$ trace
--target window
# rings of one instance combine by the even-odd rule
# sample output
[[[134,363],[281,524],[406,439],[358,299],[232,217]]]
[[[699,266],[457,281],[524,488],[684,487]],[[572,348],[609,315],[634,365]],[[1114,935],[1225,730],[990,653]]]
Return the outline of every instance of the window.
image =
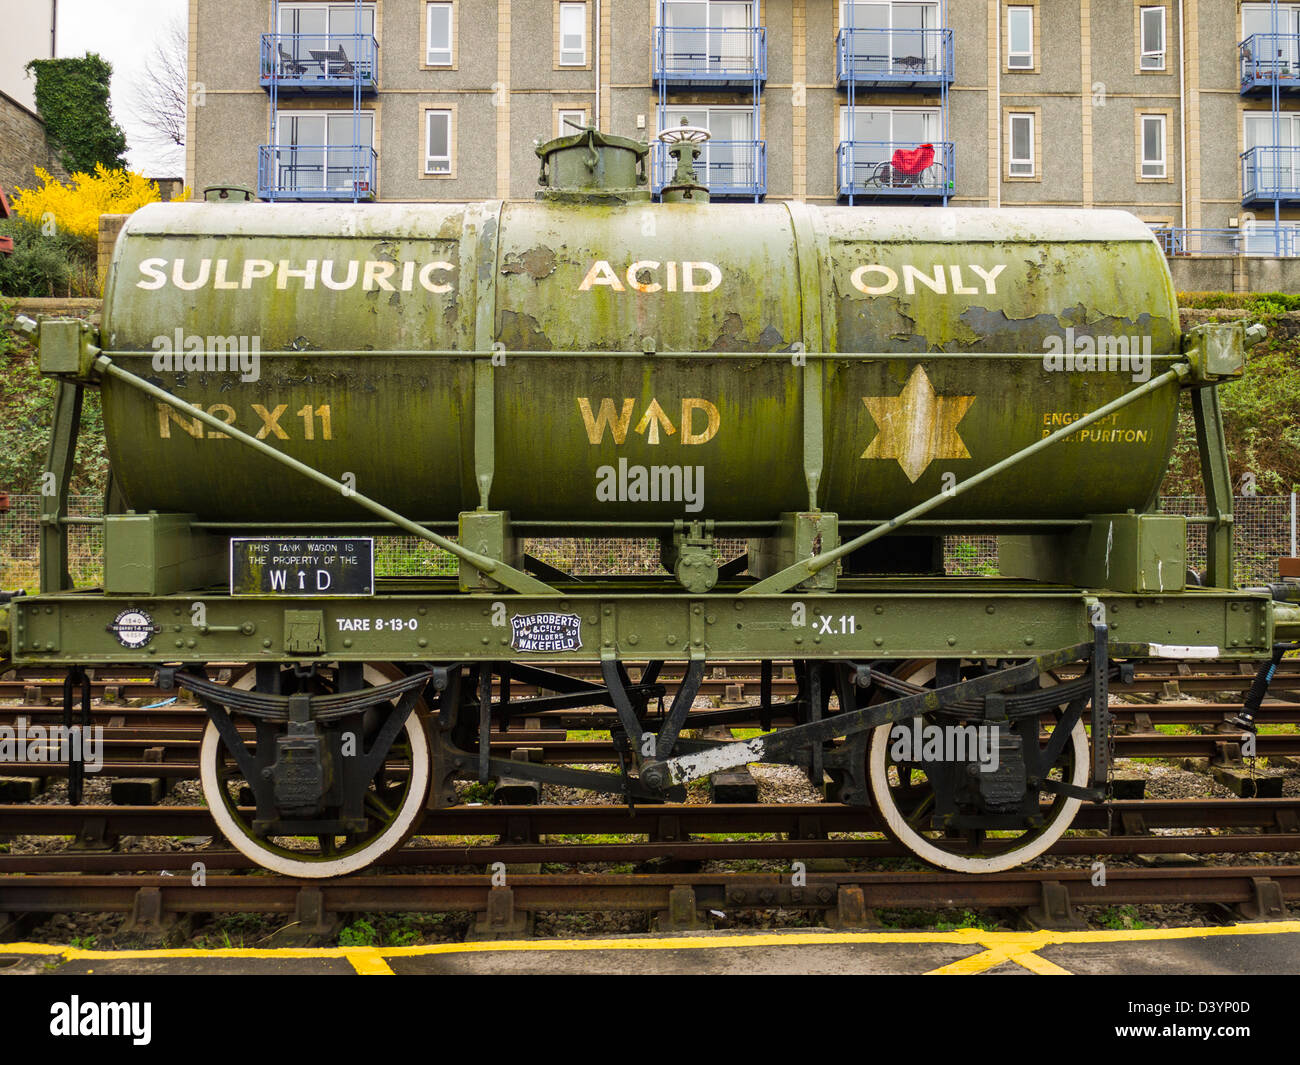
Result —
[[[840,28],[851,32],[850,45],[856,71],[861,75],[893,74],[908,70],[935,73],[940,69],[940,35],[935,31],[940,25],[939,4],[930,2],[875,2],[871,0],[840,0]]]
[[[937,110],[908,107],[888,108],[868,108],[859,106],[854,108],[840,107],[840,140],[888,145],[890,151],[898,147],[913,148],[922,143],[933,142],[940,137],[940,116]]]
[[[276,187],[282,190],[334,191],[351,195],[354,182],[365,185],[364,191],[373,191],[374,176],[372,172],[373,112],[279,111],[276,124]]]
[[[1243,114],[1245,156],[1242,160],[1244,191],[1255,192],[1278,190],[1285,195],[1295,195],[1300,186],[1300,113],[1280,112],[1275,126],[1272,111],[1256,111]]]
[[[695,165],[707,185],[721,194],[751,189],[760,183],[759,146],[755,129],[755,118],[752,108],[719,106],[693,107],[666,107],[660,114],[661,129],[669,129],[684,124],[709,129],[711,139],[704,143]],[[675,163],[661,145],[657,150],[657,183],[661,185],[667,182],[675,171]]]
[[[357,7],[351,3],[284,3],[279,6],[277,53],[282,75],[311,78],[331,78],[373,75],[374,52],[372,39],[375,31],[375,8],[368,2],[361,7],[359,26]]]
[[[1008,116],[1008,138],[1009,142],[1008,163],[1008,174],[1013,177],[1035,177],[1035,115],[1031,113],[1013,113]]]
[[[1242,40],[1248,42],[1247,55],[1262,78],[1271,77],[1275,68],[1279,74],[1295,74],[1300,67],[1300,4],[1280,3],[1276,5],[1277,21],[1273,22],[1273,6],[1268,3],[1243,3],[1242,8]],[[1269,35],[1250,41],[1256,34]]]
[[[1166,177],[1165,134],[1166,120],[1164,115],[1141,115],[1141,178],[1161,179]]]
[[[587,7],[585,3],[560,3],[559,8],[559,65],[564,66],[585,66],[587,62]]]
[[[452,172],[452,114],[451,110],[431,109],[426,112],[426,131],[425,174],[450,176]]]
[[[1165,7],[1144,7],[1140,9],[1140,70],[1164,70],[1166,66],[1166,44]]]
[[[561,109],[556,112],[556,137],[576,135],[579,131],[574,126],[585,126],[589,125],[586,109]]]
[[[676,71],[709,72],[714,73],[743,72],[753,67],[755,60],[755,37],[751,30],[756,25],[754,4],[729,0],[665,0],[663,7],[664,43],[665,61]]]
[[[355,5],[351,3],[282,3],[279,7],[279,33],[284,34],[305,34],[327,36],[335,36],[357,34],[373,35],[375,28],[375,12],[373,3],[363,4],[361,11],[361,26],[357,26]]]
[[[454,62],[454,9],[452,3],[428,3],[427,8],[427,35],[426,64],[430,66],[452,66]]]
[[[1026,6],[1007,7],[1007,68],[1012,69],[1032,69],[1034,65],[1033,44],[1033,8]]]

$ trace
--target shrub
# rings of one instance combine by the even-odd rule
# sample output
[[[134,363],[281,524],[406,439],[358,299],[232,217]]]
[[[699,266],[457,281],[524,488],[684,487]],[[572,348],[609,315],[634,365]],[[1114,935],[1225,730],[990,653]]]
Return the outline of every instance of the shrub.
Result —
[[[16,214],[48,231],[52,222],[56,228],[90,243],[92,252],[98,236],[98,222],[100,214],[128,214],[145,205],[161,200],[157,184],[140,175],[124,170],[110,170],[97,163],[93,173],[73,173],[70,186],[56,181],[44,170],[36,167],[36,174],[43,184],[37,189],[15,189],[13,207]]]
[[[98,296],[95,281],[95,246],[58,229],[47,235],[39,225],[17,217],[0,222],[0,235],[12,236],[15,250],[11,256],[0,256],[0,295],[14,297]]]

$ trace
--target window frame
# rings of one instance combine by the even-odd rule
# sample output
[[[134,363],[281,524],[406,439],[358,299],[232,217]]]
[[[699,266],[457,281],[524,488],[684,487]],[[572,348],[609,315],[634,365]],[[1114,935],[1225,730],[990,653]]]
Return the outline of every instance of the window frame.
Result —
[[[454,178],[456,174],[456,108],[454,104],[435,103],[421,106],[421,120],[423,148],[421,157],[420,174],[421,178],[440,179]],[[446,138],[447,148],[446,163],[448,168],[444,171],[429,169],[430,161],[434,158],[431,154],[431,123],[433,115],[445,115],[447,120]]]
[[[578,0],[578,2],[561,2],[556,4],[555,47],[555,68],[569,70],[590,69],[591,60],[590,37],[590,6],[585,0]],[[565,14],[574,10],[581,11],[582,48],[580,61],[566,60],[566,50],[564,46],[565,26]],[[572,57],[573,53],[571,49],[568,54]]]
[[[423,42],[421,65],[423,69],[446,70],[455,70],[458,65],[458,0],[434,0],[425,4],[425,12],[423,28]],[[444,8],[447,12],[448,47],[446,51],[448,58],[446,62],[434,61],[432,57],[432,20],[434,11]]]
[[[276,111],[271,148],[321,148],[325,153],[325,168],[322,172],[322,178],[328,175],[328,152],[334,148],[352,146],[351,141],[344,145],[338,145],[331,142],[329,136],[329,119],[340,117],[352,118],[355,112],[339,108],[321,108],[292,107]],[[325,134],[323,144],[305,143],[283,140],[281,134],[282,122],[297,120],[306,117],[323,117]],[[358,146],[364,148],[368,147],[375,154],[371,164],[370,191],[377,194],[379,157],[378,136],[380,126],[378,108],[365,107],[360,112],[369,133],[369,142]],[[344,190],[322,182],[320,190]]]
[[[1137,116],[1137,139],[1138,145],[1137,172],[1138,180],[1148,182],[1166,182],[1170,180],[1169,174],[1170,166],[1168,136],[1170,124],[1170,115],[1164,111],[1138,111]],[[1159,160],[1149,159],[1146,153],[1147,145],[1146,130],[1149,121],[1158,121],[1160,133],[1159,141],[1160,149]],[[1157,174],[1146,173],[1149,164],[1153,166],[1158,164],[1161,172]]]
[[[1033,111],[1012,110],[1007,113],[1007,177],[1011,179],[1022,179],[1029,180],[1039,178],[1037,159],[1038,114]],[[1027,121],[1029,125],[1028,150],[1028,158],[1018,157],[1014,154],[1015,136],[1015,126],[1022,121]],[[1028,172],[1017,172],[1014,167],[1028,165]]]
[[[890,138],[886,143],[898,144],[905,143],[895,138],[894,117],[897,113],[924,113],[930,115],[938,127],[931,140],[937,144],[943,142],[942,109],[935,106],[858,104],[853,105],[858,112],[887,112],[890,116]],[[837,144],[845,143],[849,140],[845,135],[845,122],[850,106],[842,103],[837,107]]]
[[[578,106],[561,105],[557,104],[554,109],[554,120],[555,136],[558,137],[575,135],[575,131],[564,123],[565,116],[572,115],[580,115],[584,125],[590,125],[590,118],[589,109],[586,105]]]
[[[1138,56],[1138,73],[1167,73],[1169,60],[1168,53],[1169,48],[1168,31],[1168,11],[1164,4],[1157,5],[1144,5],[1138,8],[1137,48]],[[1147,52],[1145,38],[1145,25],[1147,17],[1155,13],[1159,14],[1160,38],[1160,48],[1158,52]],[[1152,56],[1159,56],[1159,66],[1146,66],[1146,60]]]
[[[1005,9],[1005,46],[1004,64],[1006,71],[1012,73],[1034,72],[1037,68],[1037,57],[1036,40],[1037,30],[1036,9],[1034,5],[1022,4],[1008,4]],[[1023,15],[1029,18],[1028,32],[1029,40],[1029,52],[1013,52],[1011,45],[1012,39],[1012,23],[1013,15]],[[1012,62],[1014,56],[1028,56],[1028,64],[1016,64]]]

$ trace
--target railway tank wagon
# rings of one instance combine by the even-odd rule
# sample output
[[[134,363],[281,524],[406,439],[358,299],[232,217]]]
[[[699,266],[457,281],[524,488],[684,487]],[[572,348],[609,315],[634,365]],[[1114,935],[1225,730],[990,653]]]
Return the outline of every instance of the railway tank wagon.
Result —
[[[115,248],[99,333],[65,320],[40,323],[41,370],[59,378],[39,595],[10,599],[0,659],[70,668],[69,694],[88,664],[138,662],[197,695],[211,716],[200,757],[205,796],[222,831],[253,861],[291,875],[325,877],[364,868],[416,831],[423,809],[455,803],[454,779],[513,776],[599,791],[631,803],[671,800],[686,782],[748,761],[795,764],[842,802],[873,807],[886,831],[931,864],[971,872],[1002,870],[1037,857],[1066,831],[1081,801],[1105,801],[1109,771],[1107,683],[1143,657],[1268,659],[1298,625],[1289,587],[1232,588],[1230,487],[1214,386],[1242,373],[1249,336],[1239,324],[1180,333],[1169,269],[1145,225],[1123,212],[821,208],[795,204],[712,207],[694,172],[696,132],[672,131],[678,172],[654,204],[645,185],[646,145],[587,130],[540,147],[541,189],[535,202],[350,206],[156,205],[133,214]],[[82,393],[99,387],[112,470],[103,589],[73,589],[66,570],[66,489]],[[514,718],[594,704],[614,709],[617,774],[493,758],[489,734]],[[1207,573],[1188,573],[1185,518],[1152,513],[1185,392],[1190,392],[1211,508]],[[527,553],[529,537],[657,537],[665,575],[623,579],[561,572]],[[395,531],[423,538],[457,557],[456,578],[374,578],[372,536]],[[762,678],[758,705],[688,715],[709,659],[759,659]],[[945,576],[942,537],[964,531],[1000,535],[999,577]],[[742,744],[684,738],[681,730],[757,717],[774,730]],[[773,661],[794,661],[797,697],[772,700]],[[574,681],[548,665],[599,661],[600,681]],[[208,662],[250,662],[230,686],[209,679]],[[668,708],[660,669],[680,663],[682,677]],[[739,558],[717,557],[721,539],[749,541]],[[511,699],[512,680],[543,694]]]

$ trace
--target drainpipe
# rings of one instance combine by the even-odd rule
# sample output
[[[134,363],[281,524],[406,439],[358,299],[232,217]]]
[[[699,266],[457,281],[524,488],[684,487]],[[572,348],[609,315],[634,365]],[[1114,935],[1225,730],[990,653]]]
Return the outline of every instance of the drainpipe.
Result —
[[[600,64],[601,54],[600,50],[601,38],[601,0],[594,0],[593,53],[593,68],[594,74],[595,96],[593,111],[593,124],[597,129],[601,129],[601,81]]]
[[[1185,93],[1185,73],[1186,65],[1184,45],[1184,25],[1183,0],[1178,0],[1177,11],[1179,34],[1179,70],[1180,134],[1181,226],[1185,232],[1188,224],[1188,187],[1186,150],[1187,142],[1187,103]]]
[[[51,47],[50,58],[57,58],[57,6],[58,0],[51,0]]]
[[[996,136],[994,148],[996,164],[996,171],[994,181],[994,207],[1001,208],[1001,180],[1003,130],[1001,112],[1001,59],[1002,7],[1001,0],[995,6],[995,79],[994,88],[995,102]]]

